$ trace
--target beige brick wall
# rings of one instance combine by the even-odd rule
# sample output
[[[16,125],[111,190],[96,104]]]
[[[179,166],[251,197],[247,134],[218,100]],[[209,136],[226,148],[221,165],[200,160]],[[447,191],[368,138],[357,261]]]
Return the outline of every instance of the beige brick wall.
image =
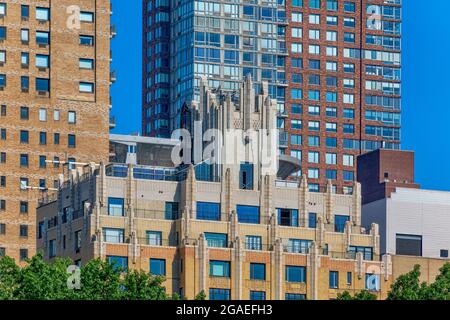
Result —
[[[0,26],[7,26],[7,39],[0,43],[0,50],[6,50],[6,63],[0,67],[0,74],[7,74],[7,85],[0,93],[0,104],[7,107],[6,116],[0,116],[0,127],[7,130],[7,139],[0,141],[0,149],[7,154],[6,163],[0,164],[0,176],[6,176],[6,188],[0,188],[0,199],[6,200],[6,211],[0,211],[0,223],[6,224],[6,235],[0,235],[0,247],[6,248],[6,254],[18,260],[20,248],[28,249],[28,255],[32,257],[36,248],[36,205],[41,193],[37,190],[20,191],[19,186],[20,177],[27,177],[31,187],[38,187],[40,179],[46,179],[46,187],[51,187],[62,171],[62,167],[54,169],[52,164],[48,164],[46,169],[39,169],[39,155],[47,156],[47,160],[52,160],[56,155],[62,162],[72,157],[81,162],[99,162],[108,160],[109,107],[110,37],[110,0],[44,0],[38,1],[24,0],[19,2],[11,0],[2,0],[7,6],[7,14],[0,19]],[[95,23],[82,22],[79,29],[69,29],[67,25],[68,16],[67,7],[77,5],[81,10],[95,13]],[[35,78],[50,78],[50,94],[42,97],[35,89]],[[49,22],[38,22],[35,17],[35,9],[37,7],[50,7],[51,15]],[[35,31],[50,31],[50,44],[46,46],[37,45],[35,39]],[[36,54],[49,54],[50,63],[48,69],[40,70],[35,66]],[[79,58],[95,59],[95,70],[80,70],[79,65]],[[95,86],[95,93],[79,93],[79,81],[93,82]],[[95,36],[95,46],[91,47],[79,45],[79,34]],[[22,92],[20,84],[20,76],[30,76],[30,92]],[[19,163],[20,154],[29,154],[29,168],[20,168]],[[21,19],[21,4],[30,5],[30,16],[28,20]],[[30,204],[28,214],[19,214],[19,201],[26,201]],[[20,144],[20,130],[29,130],[29,144]],[[20,39],[21,29],[29,29],[29,44],[23,44]],[[20,120],[20,106],[27,106],[29,110],[29,120]],[[29,52],[29,64],[27,68],[21,67],[21,52]],[[19,225],[28,225],[28,238],[19,238]],[[68,134],[76,134],[76,148],[68,148]],[[40,108],[47,109],[47,121],[39,121],[38,113]],[[68,111],[76,111],[76,124],[68,124]],[[47,145],[39,145],[39,135],[41,131],[47,133]],[[60,145],[54,144],[54,133],[60,133]],[[60,120],[55,122],[53,115],[55,110],[60,110]]]

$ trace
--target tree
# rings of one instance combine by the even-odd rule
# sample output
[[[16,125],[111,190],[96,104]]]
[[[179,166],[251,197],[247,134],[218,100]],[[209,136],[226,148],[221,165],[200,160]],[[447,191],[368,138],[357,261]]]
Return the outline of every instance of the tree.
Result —
[[[415,265],[412,271],[400,276],[391,286],[391,290],[388,295],[388,300],[422,300],[424,297],[424,293],[426,289],[427,285],[424,283],[420,285],[420,265]]]
[[[167,300],[167,298],[164,287],[162,287],[162,282],[165,280],[164,277],[158,277],[150,275],[141,270],[139,271],[134,270],[127,273],[123,281],[124,290],[122,295],[124,299],[129,300]]]
[[[68,286],[68,281],[72,274],[67,271],[72,262],[68,259],[57,259],[52,263],[48,263],[43,260],[42,254],[39,253],[27,261],[27,265],[22,268],[16,265],[15,261],[7,256],[0,259],[0,300],[6,299],[11,300],[15,299],[20,300],[116,300],[163,300],[168,299],[165,293],[165,289],[162,285],[164,277],[156,277],[142,271],[133,270],[128,272],[123,272],[116,267],[105,261],[98,259],[91,260],[80,269],[80,289],[73,289]]]
[[[435,282],[426,287],[422,294],[422,298],[429,300],[450,300],[450,263],[445,263],[440,269],[440,274],[436,277]]]
[[[18,287],[18,281],[20,273],[20,269],[12,258],[6,256],[0,259],[0,300],[11,300],[16,298],[15,293]]]
[[[197,294],[194,299],[197,300],[206,300],[206,295],[203,289],[202,291]]]
[[[352,297],[350,293],[347,291],[343,292],[342,294],[338,294],[337,299],[338,300],[377,300],[377,296],[374,294],[366,290],[363,290],[359,292]]]

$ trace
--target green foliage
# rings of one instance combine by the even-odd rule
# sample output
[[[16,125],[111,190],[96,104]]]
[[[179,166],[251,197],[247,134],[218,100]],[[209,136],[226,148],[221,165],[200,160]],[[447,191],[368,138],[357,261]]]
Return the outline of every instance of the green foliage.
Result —
[[[422,295],[426,285],[425,284],[421,285],[419,280],[420,274],[420,265],[415,265],[413,269],[406,274],[400,276],[391,286],[391,290],[388,295],[388,300],[422,300]]]
[[[179,300],[180,296],[176,294],[172,296],[167,295],[163,286],[164,277],[157,277],[143,271],[134,270],[127,272],[121,272],[109,263],[99,259],[91,260],[81,268],[80,279],[80,289],[69,289],[68,280],[71,275],[66,269],[73,263],[68,259],[57,259],[52,263],[48,263],[43,260],[42,254],[38,254],[27,261],[27,265],[23,267],[17,266],[14,260],[8,257],[0,258],[0,300],[165,300],[170,299]],[[420,283],[420,265],[415,265],[412,271],[399,277],[392,285],[387,300],[450,300],[450,263],[446,263],[440,270],[440,273],[432,284]],[[374,300],[378,297],[365,289],[352,296],[348,291],[338,295],[338,300]],[[195,300],[206,300],[206,295],[203,290],[195,296]]]
[[[156,277],[142,271],[133,271],[121,273],[107,262],[99,259],[91,260],[81,268],[80,277],[80,289],[71,289],[68,285],[68,280],[71,275],[66,269],[73,263],[68,259],[57,259],[52,263],[48,263],[43,260],[42,254],[38,254],[29,260],[26,266],[22,267],[17,266],[13,259],[6,257],[0,258],[0,300],[163,300],[168,299],[165,293],[165,289],[162,285],[164,277]]]
[[[434,283],[428,284],[424,282],[420,283],[420,265],[415,265],[412,271],[399,277],[392,285],[388,296],[388,300],[450,300],[450,263],[446,263],[440,268],[440,273],[436,278]]]
[[[347,291],[343,292],[342,294],[338,294],[337,299],[338,300],[377,300],[377,296],[374,294],[366,290],[363,290],[359,292],[352,297],[350,293]]]
[[[203,289],[202,291],[198,293],[195,297],[195,300],[206,300],[206,295]]]

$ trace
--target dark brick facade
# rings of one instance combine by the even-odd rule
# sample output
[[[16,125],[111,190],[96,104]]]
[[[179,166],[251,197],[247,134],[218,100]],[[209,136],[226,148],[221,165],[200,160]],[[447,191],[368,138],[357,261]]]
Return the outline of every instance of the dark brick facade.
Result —
[[[403,151],[379,149],[359,156],[357,160],[357,181],[361,183],[362,191],[362,200],[363,204],[369,203],[381,199],[389,197],[396,187],[419,188],[420,186],[414,182],[414,152],[410,151]]]

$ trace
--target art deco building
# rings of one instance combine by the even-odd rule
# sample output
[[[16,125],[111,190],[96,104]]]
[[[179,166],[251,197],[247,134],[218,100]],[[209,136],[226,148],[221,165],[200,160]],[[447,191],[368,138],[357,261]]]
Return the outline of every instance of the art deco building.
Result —
[[[107,161],[108,155],[110,97],[110,39],[112,35],[110,28],[110,0],[59,0],[23,1],[1,0],[0,5],[0,128],[1,132],[0,151],[0,255],[7,255],[22,261],[36,252],[36,206],[42,192],[48,189],[58,188],[59,175],[70,166],[75,166],[81,163]]]
[[[354,293],[367,288],[384,299],[391,282],[391,264],[389,255],[381,257],[378,228],[377,224],[361,227],[361,200],[360,185],[355,182],[353,194],[334,194],[330,183],[324,193],[309,191],[306,176],[300,182],[281,180],[299,165],[292,157],[279,158],[278,172],[264,171],[258,154],[252,164],[245,156],[235,163],[214,164],[206,162],[196,165],[173,166],[171,154],[173,148],[180,146],[177,141],[159,138],[112,135],[111,140],[112,163],[88,166],[70,172],[56,196],[42,199],[38,212],[38,247],[43,250],[46,259],[51,260],[57,256],[70,257],[77,264],[83,264],[93,258],[107,259],[118,268],[143,270],[166,277],[164,284],[169,294],[178,293],[190,300],[203,290],[209,299],[335,299],[337,294],[346,290]],[[215,123],[217,127],[234,129],[243,134],[237,140],[246,151],[259,143],[266,130],[276,125],[276,102],[269,97],[264,84],[262,93],[254,92],[252,81],[248,78],[240,89],[241,99],[234,101],[230,95],[215,94],[204,83],[200,89],[200,103],[192,103],[193,116],[208,127],[208,123]],[[248,128],[260,133],[250,140],[246,134]],[[221,154],[227,154],[233,150],[224,149]]]
[[[192,99],[199,100],[200,78],[207,77],[210,87],[236,93],[244,76],[251,74],[258,91],[262,81],[269,81],[268,91],[272,98],[277,99],[277,124],[280,131],[279,153],[296,156],[303,163],[296,176],[307,175],[311,191],[325,191],[327,180],[331,180],[334,188],[350,192],[356,176],[356,155],[379,148],[400,149],[401,71],[401,0],[245,0],[232,2],[216,0],[192,1],[144,0],[143,83],[142,131],[144,135],[166,137],[182,123],[183,106]]]

